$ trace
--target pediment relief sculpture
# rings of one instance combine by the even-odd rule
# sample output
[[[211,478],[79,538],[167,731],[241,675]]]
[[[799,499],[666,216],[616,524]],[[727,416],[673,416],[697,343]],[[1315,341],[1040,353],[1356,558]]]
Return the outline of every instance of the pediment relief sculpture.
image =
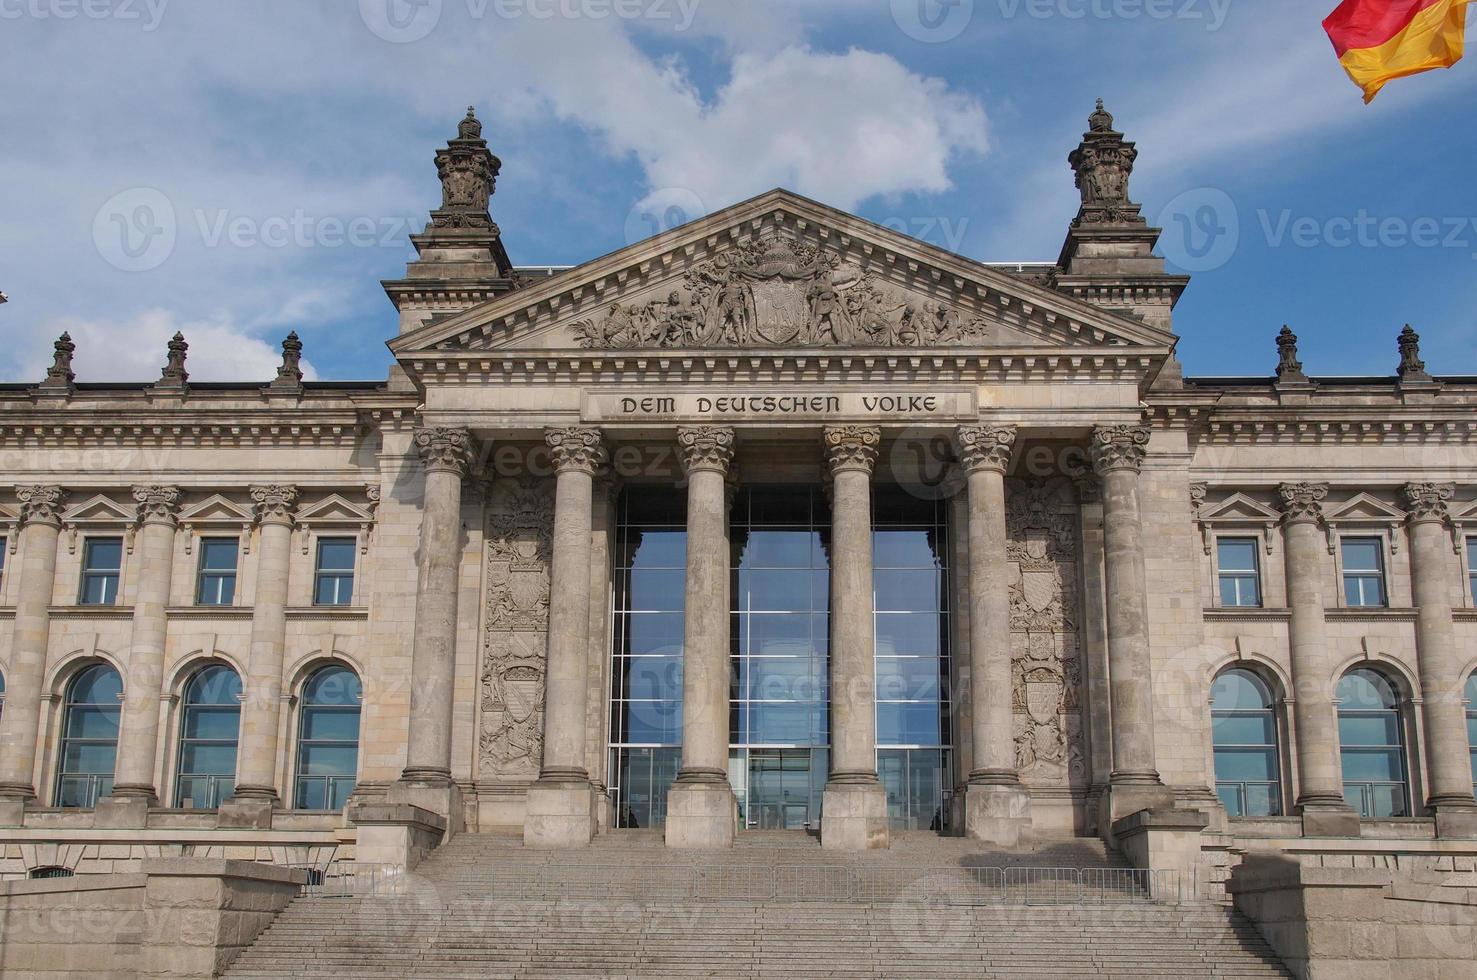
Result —
[[[585,349],[756,347],[921,347],[985,343],[993,332],[992,322],[944,303],[923,300],[816,246],[778,235],[753,239],[690,270],[667,295],[647,302],[613,304],[602,314],[575,323],[576,338]]]

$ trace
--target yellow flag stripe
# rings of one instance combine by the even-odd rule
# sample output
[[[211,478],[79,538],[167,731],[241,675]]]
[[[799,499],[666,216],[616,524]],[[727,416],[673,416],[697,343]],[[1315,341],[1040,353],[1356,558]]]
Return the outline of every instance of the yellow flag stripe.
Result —
[[[1467,0],[1447,0],[1420,11],[1407,27],[1381,46],[1348,50],[1340,60],[1351,79],[1364,90],[1366,103],[1371,101],[1384,85],[1391,80],[1454,64],[1463,56]]]

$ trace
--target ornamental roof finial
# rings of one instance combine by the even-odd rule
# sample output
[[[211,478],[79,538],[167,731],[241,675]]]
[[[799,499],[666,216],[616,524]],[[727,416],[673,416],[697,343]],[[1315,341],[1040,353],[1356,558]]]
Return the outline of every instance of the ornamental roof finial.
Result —
[[[1431,376],[1427,373],[1424,362],[1420,357],[1420,337],[1410,324],[1406,324],[1400,334],[1397,341],[1400,358],[1397,374],[1401,381],[1432,381]]]
[[[1283,325],[1276,341],[1279,354],[1279,360],[1276,373],[1278,383],[1295,382],[1304,382],[1308,380],[1304,373],[1302,364],[1298,357],[1298,339],[1288,325]]]

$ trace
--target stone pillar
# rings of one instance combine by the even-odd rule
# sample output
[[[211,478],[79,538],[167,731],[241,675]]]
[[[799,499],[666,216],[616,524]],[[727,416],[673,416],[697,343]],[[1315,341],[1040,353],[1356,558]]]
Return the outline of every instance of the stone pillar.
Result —
[[[1162,784],[1155,762],[1151,648],[1148,633],[1145,558],[1139,495],[1139,474],[1151,433],[1147,425],[1111,425],[1094,428],[1090,449],[1094,469],[1102,483],[1106,592],[1106,613],[1113,764],[1104,800],[1106,820],[1100,822],[1106,831],[1119,819],[1144,809],[1173,807],[1173,794]]]
[[[1326,635],[1325,608],[1331,604],[1324,595],[1327,547],[1323,524],[1322,502],[1329,492],[1327,483],[1280,484],[1286,588],[1290,613],[1289,639],[1293,692],[1294,744],[1299,769],[1295,811],[1302,816],[1306,836],[1359,836],[1359,818],[1343,796],[1335,710]]]
[[[34,765],[40,721],[40,705],[49,637],[49,609],[51,605],[62,510],[68,492],[57,486],[20,486],[16,491],[20,502],[21,566],[14,574],[19,574],[4,710],[0,715],[0,825],[20,825],[25,802],[35,800]]]
[[[135,547],[139,560],[122,720],[112,798],[98,803],[99,820],[110,816],[131,826],[142,826],[148,806],[159,803],[154,776],[159,737],[159,716],[167,625],[166,609],[169,603],[180,492],[179,488],[158,485],[133,488],[139,526]],[[126,808],[129,812],[103,813]]]
[[[473,441],[466,428],[419,428],[413,439],[425,472],[420,539],[417,555],[418,577],[412,650],[412,679],[406,767],[386,795],[391,803],[407,803],[435,813],[447,821],[448,837],[463,825],[460,793],[450,775],[459,575],[462,551],[461,491],[473,457]]]
[[[1420,684],[1423,696],[1422,710],[1427,756],[1428,805],[1436,817],[1439,837],[1477,837],[1477,801],[1474,797],[1463,698],[1464,681],[1454,633],[1451,598],[1453,586],[1459,579],[1450,551],[1450,519],[1447,503],[1455,491],[1452,484],[1408,483],[1404,489],[1408,509],[1413,596],[1417,611],[1416,635]]]
[[[953,478],[955,486],[949,499],[950,547],[950,645],[953,692],[950,703],[952,714],[951,740],[954,746],[954,769],[949,814],[949,831],[961,835],[966,828],[965,801],[969,775],[974,769],[972,739],[972,677],[970,661],[970,633],[968,535],[969,502],[962,467]]]
[[[586,845],[595,834],[597,794],[585,767],[587,668],[590,616],[590,563],[594,476],[607,459],[600,430],[591,426],[550,429],[545,435],[556,471],[555,510],[550,585],[553,610],[550,617],[546,674],[543,760],[539,777],[528,789],[524,839],[526,846],[552,848]]]
[[[1016,437],[1015,426],[963,425],[955,432],[958,456],[967,476],[968,511],[967,515],[970,643],[970,736],[973,765],[965,792],[965,832],[970,838],[1013,847],[1030,825],[1029,795],[1022,786],[1016,769],[1013,712],[1013,681],[1004,478]]]
[[[734,430],[725,426],[679,427],[678,442],[687,479],[687,533],[683,673],[683,731],[682,766],[669,793],[665,840],[669,847],[708,848],[732,846],[737,822],[737,805],[728,777],[730,660],[728,583],[729,577],[727,474],[734,452]]]
[[[878,453],[880,429],[874,426],[840,425],[825,427],[826,460],[832,479],[831,607],[830,612],[831,770],[823,797],[821,843],[825,848],[852,850],[888,847],[889,833],[885,794],[876,770],[875,699],[875,632],[873,594],[871,475]]]
[[[281,485],[263,485],[249,488],[259,528],[256,576],[247,675],[244,680],[236,786],[233,796],[220,807],[219,819],[222,826],[269,828],[272,808],[280,804],[276,782],[285,643],[289,564],[297,487]]]

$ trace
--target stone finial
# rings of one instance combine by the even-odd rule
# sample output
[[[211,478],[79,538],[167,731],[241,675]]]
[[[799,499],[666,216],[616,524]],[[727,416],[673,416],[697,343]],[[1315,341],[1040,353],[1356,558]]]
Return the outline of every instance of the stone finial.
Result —
[[[607,456],[602,433],[598,428],[585,426],[572,426],[546,430],[545,436],[557,473],[576,471],[593,475],[605,464]]]
[[[473,457],[473,441],[469,429],[454,427],[428,427],[419,429],[414,433],[414,443],[426,472],[449,471],[464,477],[469,473]]]
[[[1281,499],[1283,519],[1284,523],[1323,523],[1323,505],[1329,491],[1329,485],[1325,483],[1281,483],[1277,489]]]
[[[75,375],[72,369],[72,360],[77,346],[65,331],[54,343],[54,364],[46,370],[46,377],[39,387],[44,390],[53,391],[57,390],[71,391],[75,380]]]
[[[1420,337],[1410,324],[1406,324],[1400,334],[1397,342],[1400,358],[1397,374],[1401,381],[1432,381],[1431,375],[1426,372],[1425,363],[1420,357]]]
[[[61,525],[61,515],[69,492],[57,485],[26,485],[16,487],[16,494],[20,505],[19,509],[20,523],[25,524],[36,523],[57,526]]]
[[[824,439],[827,465],[831,474],[853,469],[871,472],[879,453],[881,432],[880,427],[863,425],[835,425],[824,428]]]
[[[1150,426],[1143,424],[1118,424],[1095,427],[1092,433],[1089,451],[1094,470],[1101,476],[1119,470],[1131,470],[1137,473],[1147,453],[1147,447],[1151,434]]]
[[[683,426],[678,429],[677,435],[679,450],[684,468],[689,473],[703,469],[727,473],[734,456],[735,429],[725,426]]]
[[[135,486],[131,492],[136,505],[137,520],[139,524],[159,523],[174,526],[177,522],[180,501],[182,496],[181,490],[177,487],[159,485]]]
[[[285,524],[290,526],[294,520],[294,508],[298,495],[298,490],[295,486],[274,484],[249,487],[249,494],[252,499],[257,522],[264,524]]]
[[[1122,133],[1113,129],[1114,119],[1098,99],[1096,109],[1089,118],[1089,127],[1078,147],[1069,154],[1068,161],[1074,172],[1077,186],[1081,195],[1081,207],[1073,225],[1129,224],[1142,225],[1146,223],[1139,213],[1140,206],[1131,201],[1129,195],[1129,181],[1137,154],[1134,143],[1124,140]]]
[[[185,388],[189,377],[185,364],[189,346],[181,333],[177,332],[169,342],[167,360],[162,372],[160,380],[155,384],[154,388],[164,388],[181,389]]]
[[[432,227],[497,230],[488,211],[490,198],[495,192],[496,179],[500,171],[501,161],[489,151],[487,143],[482,137],[482,124],[476,117],[474,107],[469,107],[467,115],[459,124],[457,137],[436,153],[435,162],[443,190],[442,207],[432,213]]]
[[[1276,341],[1279,357],[1276,373],[1278,383],[1299,382],[1307,382],[1309,378],[1304,374],[1302,364],[1298,357],[1298,339],[1287,324],[1281,328]]]
[[[955,447],[961,464],[966,472],[974,472],[981,469],[987,469],[1004,472],[1008,465],[1017,435],[1017,427],[1008,425],[968,424],[957,427],[955,435]]]
[[[283,359],[271,386],[275,388],[301,388],[303,376],[300,365],[303,344],[294,330],[282,342]]]
[[[1450,524],[1448,501],[1453,497],[1455,488],[1452,483],[1412,482],[1406,484],[1403,489],[1408,517],[1410,523],[1438,522],[1444,524]]]

